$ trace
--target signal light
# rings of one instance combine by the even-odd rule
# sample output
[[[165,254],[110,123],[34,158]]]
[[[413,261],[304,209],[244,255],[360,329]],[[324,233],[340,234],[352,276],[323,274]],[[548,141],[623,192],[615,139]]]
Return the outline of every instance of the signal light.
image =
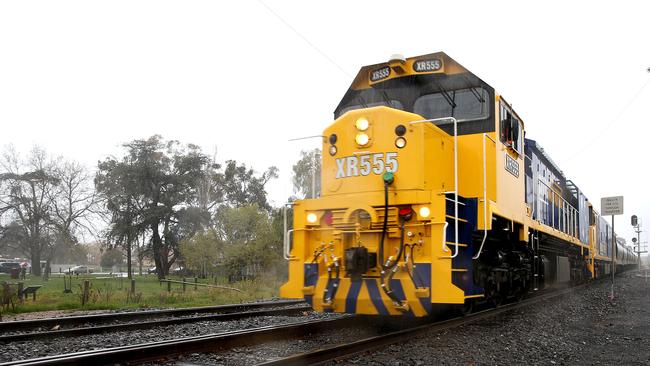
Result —
[[[403,136],[406,132],[406,127],[403,125],[398,125],[395,129],[395,134],[398,136]]]
[[[428,218],[430,214],[430,209],[427,207],[425,206],[420,208],[419,213],[420,218]]]
[[[395,141],[395,146],[398,148],[404,148],[406,145],[406,139],[403,137],[398,137]]]
[[[355,123],[355,127],[360,131],[364,131],[368,129],[369,125],[369,120],[364,117],[360,117],[362,118],[357,119]]]
[[[337,141],[337,135],[335,134],[331,134],[329,137],[329,141],[331,145],[334,145]]]
[[[358,133],[355,138],[356,143],[361,146],[367,145],[369,141],[369,136],[365,133]]]

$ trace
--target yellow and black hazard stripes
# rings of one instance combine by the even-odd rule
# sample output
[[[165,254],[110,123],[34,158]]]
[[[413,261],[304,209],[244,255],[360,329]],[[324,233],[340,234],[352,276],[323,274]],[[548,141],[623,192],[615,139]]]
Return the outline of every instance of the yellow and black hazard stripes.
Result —
[[[431,312],[431,298],[429,292],[431,277],[431,269],[429,263],[420,263],[416,265],[412,274],[400,273],[400,278],[393,278],[390,282],[390,288],[398,299],[408,304],[408,309],[399,309],[385,293],[382,288],[379,277],[355,278],[343,277],[334,279],[329,277],[325,274],[318,276],[318,264],[305,264],[305,300],[317,310],[327,312],[342,312],[354,314],[425,316]],[[419,295],[424,292],[426,296]]]

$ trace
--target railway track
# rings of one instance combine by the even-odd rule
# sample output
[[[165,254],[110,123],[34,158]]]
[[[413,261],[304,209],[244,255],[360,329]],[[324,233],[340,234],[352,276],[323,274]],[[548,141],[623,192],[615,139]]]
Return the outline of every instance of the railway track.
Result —
[[[118,363],[136,364],[146,362],[166,362],[187,354],[223,351],[236,347],[256,345],[260,343],[300,337],[310,334],[349,327],[368,325],[367,320],[362,317],[347,316],[342,318],[334,319],[301,321],[290,324],[271,326],[191,337],[81,352],[3,363],[0,366],[53,365],[110,365]],[[261,364],[262,365],[300,365],[319,364],[354,355],[415,337],[425,332],[442,330],[456,327],[499,315],[506,312],[570,293],[585,285],[582,285],[538,295],[520,302],[503,305],[498,308],[485,310],[465,316],[413,327],[363,339],[349,343],[294,355]]]
[[[101,333],[105,332],[144,329],[159,326],[205,321],[222,321],[240,319],[250,317],[265,316],[291,315],[312,309],[303,301],[289,301],[265,302],[258,303],[189,308],[106,314],[83,316],[51,318],[0,323],[0,330],[4,333],[13,331],[18,333],[0,335],[0,343],[24,341],[62,336],[76,336]],[[165,318],[145,321],[141,319],[150,319],[155,317],[165,317]],[[84,325],[81,327],[66,328],[80,324]],[[207,315],[199,315],[197,314],[214,313]],[[51,330],[54,326],[58,330]],[[134,320],[138,321],[126,323]]]
[[[255,343],[304,335],[306,333],[335,329],[344,324],[350,327],[350,321],[354,322],[357,318],[346,317],[336,319],[303,321],[285,325],[260,327],[255,329],[241,330],[223,333],[177,339],[104,349],[51,356],[33,359],[14,361],[0,364],[0,366],[70,365],[111,365],[121,363],[140,363],[150,361],[164,361],[168,358],[188,353],[215,351],[219,349],[230,348]]]

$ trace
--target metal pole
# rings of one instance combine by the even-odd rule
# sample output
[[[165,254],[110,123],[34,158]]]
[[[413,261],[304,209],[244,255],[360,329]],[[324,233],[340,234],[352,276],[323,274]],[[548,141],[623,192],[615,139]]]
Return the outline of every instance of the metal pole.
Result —
[[[612,278],[611,297],[612,301],[614,298],[614,278],[615,274],[616,246],[616,241],[614,235],[614,220],[615,216],[613,214],[612,217],[612,251],[611,256],[612,260],[611,265]]]
[[[314,156],[312,164],[312,171],[311,190],[311,197],[312,199],[316,198],[315,195],[316,175],[316,154],[314,151]]]
[[[640,232],[641,232],[638,223],[636,227],[637,237],[637,241],[638,247],[637,251],[638,257],[638,266],[639,272],[640,274],[641,266],[641,262],[640,257],[641,251]]]

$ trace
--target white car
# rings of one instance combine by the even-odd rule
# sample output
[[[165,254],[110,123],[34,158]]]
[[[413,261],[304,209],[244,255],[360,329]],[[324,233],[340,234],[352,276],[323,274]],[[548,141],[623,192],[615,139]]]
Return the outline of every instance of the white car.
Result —
[[[79,265],[81,266],[75,266],[71,268],[66,271],[67,274],[75,274],[75,275],[92,273],[92,268],[90,268],[84,265]]]

